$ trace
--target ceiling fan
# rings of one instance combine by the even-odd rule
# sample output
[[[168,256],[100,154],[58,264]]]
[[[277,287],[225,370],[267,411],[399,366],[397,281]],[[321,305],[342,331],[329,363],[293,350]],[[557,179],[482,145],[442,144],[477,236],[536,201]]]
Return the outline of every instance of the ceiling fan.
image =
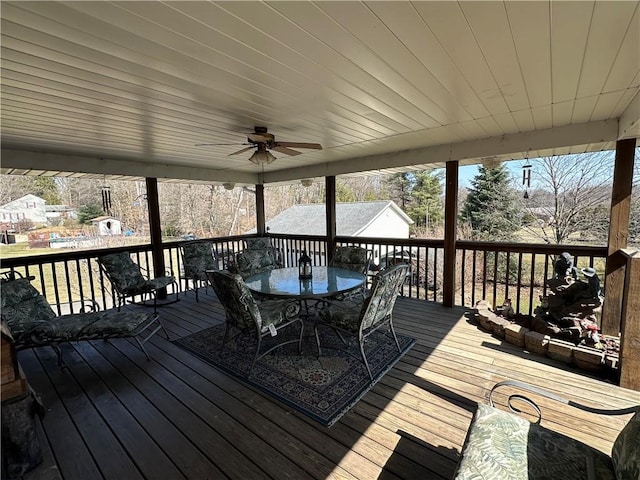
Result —
[[[276,141],[274,135],[268,132],[267,127],[255,126],[253,133],[248,134],[246,142],[240,145],[250,145],[228,155],[235,155],[240,154],[255,148],[256,150],[249,159],[252,163],[259,164],[269,164],[277,158],[268,150],[271,150],[288,155],[293,156],[303,153],[291,148],[300,148],[321,150],[322,146],[317,143],[285,142]],[[228,145],[236,145],[234,144],[223,144],[206,143],[194,145],[197,146]]]

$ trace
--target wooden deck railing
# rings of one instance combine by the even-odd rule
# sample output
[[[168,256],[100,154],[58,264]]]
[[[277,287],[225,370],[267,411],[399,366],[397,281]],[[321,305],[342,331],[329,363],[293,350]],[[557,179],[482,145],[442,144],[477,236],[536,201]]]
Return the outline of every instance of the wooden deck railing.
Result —
[[[603,281],[606,253],[606,247],[543,245],[457,241],[456,304],[472,307],[478,299],[486,299],[493,305],[500,305],[509,297],[516,312],[531,314],[539,302],[538,296],[546,294],[544,279],[552,277],[554,257],[565,251],[570,252],[575,258],[577,268],[594,267]],[[2,269],[12,269],[24,275],[34,275],[34,284],[53,303],[74,303],[85,297],[92,298],[105,308],[109,308],[113,301],[110,285],[98,267],[97,257],[108,252],[130,251],[139,265],[153,272],[153,263],[150,244],[104,249],[73,251],[52,254],[2,259]],[[371,251],[373,260],[371,276],[375,275],[375,268],[402,262],[409,263],[410,269],[403,295],[438,302],[442,301],[444,246],[444,240],[337,237],[338,245],[359,245]],[[302,250],[306,251],[317,265],[327,265],[327,245],[325,236],[271,235],[273,242],[282,252],[284,266],[296,266]],[[245,248],[243,241],[248,235],[208,239],[214,242],[222,267],[226,266],[235,253]],[[182,262],[179,252],[180,242],[168,242],[163,245],[166,265],[178,279],[182,270]],[[184,282],[179,282],[180,292],[187,288]]]

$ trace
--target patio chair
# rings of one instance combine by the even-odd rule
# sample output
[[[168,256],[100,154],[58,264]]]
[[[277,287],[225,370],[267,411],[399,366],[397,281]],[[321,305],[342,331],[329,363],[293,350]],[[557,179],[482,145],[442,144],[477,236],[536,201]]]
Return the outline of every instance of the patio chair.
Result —
[[[228,342],[239,335],[255,335],[257,344],[252,362],[246,375],[250,376],[256,361],[276,349],[288,344],[298,343],[298,352],[301,353],[304,323],[299,316],[300,307],[298,302],[286,300],[266,300],[258,304],[255,300],[240,275],[218,270],[208,270],[206,274],[219,300],[224,307],[226,318],[226,329],[221,350],[221,354]],[[278,341],[265,351],[261,352],[263,338],[272,337],[277,340],[279,331],[299,323],[300,333],[298,338],[291,340]]]
[[[365,275],[368,273],[369,266],[372,260],[371,252],[362,247],[356,246],[339,246],[335,249],[333,257],[329,265],[336,267],[343,268],[361,273]]]
[[[278,247],[272,245],[270,237],[252,237],[244,240],[245,245],[245,249],[250,250],[266,250],[270,251],[276,265],[276,268],[281,268],[284,266],[282,253]]]
[[[371,252],[362,247],[356,246],[337,246],[334,252],[334,255],[329,265],[330,266],[342,268],[358,272],[366,276],[373,258]],[[360,288],[354,290],[346,294],[342,294],[332,297],[337,300],[342,300],[346,298],[352,298],[355,296],[363,297],[367,295],[366,284],[365,280],[365,284]]]
[[[272,253],[269,249],[256,249],[254,250],[246,249],[236,254],[235,270],[242,276],[243,280],[248,278],[253,275],[278,268]]]
[[[170,275],[147,279],[143,276],[140,266],[135,263],[131,258],[129,252],[122,252],[101,256],[97,259],[101,269],[109,280],[116,295],[117,299],[117,308],[119,312],[122,305],[124,305],[127,298],[132,298],[136,296],[142,296],[143,300],[142,305],[147,305],[146,300],[147,295],[153,297],[153,301],[154,313],[157,312],[157,296],[158,290],[165,288],[169,285],[173,284],[176,297],[176,301],[178,301],[178,288],[176,284],[174,276]]]
[[[45,346],[51,346],[56,352],[59,366],[64,366],[60,344],[74,341],[119,338],[134,338],[147,358],[151,359],[143,345],[156,333],[161,329],[168,339],[168,334],[156,313],[130,312],[99,312],[97,303],[90,300],[82,300],[80,312],[57,316],[43,295],[31,285],[29,278],[16,278],[14,279],[3,279],[0,283],[1,317],[4,331],[8,332],[16,349],[21,349]]]
[[[188,282],[192,280],[195,291],[196,301],[199,302],[199,289],[202,284],[207,288],[208,282],[205,270],[218,270],[218,261],[213,242],[207,241],[189,241],[181,244],[180,249],[183,265],[183,273],[182,277],[185,281],[185,287],[188,287]]]
[[[489,396],[489,405],[480,404],[469,428],[455,476],[455,480],[469,480],[481,478],[489,478],[497,480],[517,479],[542,480],[550,479],[619,480],[635,480],[640,478],[640,405],[617,410],[599,409],[580,404],[522,382],[508,380],[497,383],[492,389]],[[499,387],[511,387],[599,415],[615,415],[634,414],[614,441],[611,456],[574,439],[540,426],[541,411],[536,403],[520,393],[511,394],[506,400],[511,412],[521,413],[513,404],[514,399],[525,403],[534,409],[539,419],[533,423],[512,413],[494,407],[493,395]]]
[[[360,357],[356,357],[347,347],[343,351],[363,361],[370,377],[373,381],[373,376],[365,352],[365,344],[368,337],[385,326],[391,335],[399,351],[401,350],[393,325],[392,311],[401,286],[404,281],[408,268],[407,264],[399,264],[380,273],[375,277],[370,295],[365,298],[357,298],[340,301],[325,300],[325,308],[321,308],[318,312],[318,317],[314,326],[314,330],[319,356],[321,355],[321,342],[319,332],[319,327],[324,326],[331,328],[341,339],[346,346],[350,346],[342,334],[353,336],[359,346]]]

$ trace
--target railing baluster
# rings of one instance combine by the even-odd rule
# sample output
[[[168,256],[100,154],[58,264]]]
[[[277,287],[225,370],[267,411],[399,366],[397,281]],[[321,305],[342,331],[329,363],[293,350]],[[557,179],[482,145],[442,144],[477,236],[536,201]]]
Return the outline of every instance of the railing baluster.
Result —
[[[523,256],[521,252],[518,255],[517,279],[516,288],[516,306],[515,311],[518,312],[520,311],[521,297],[521,291],[522,269],[522,264]]]
[[[483,251],[483,273],[482,294],[482,298],[485,299],[487,298],[487,251]]]
[[[462,249],[461,256],[461,270],[460,274],[461,284],[464,286],[461,290],[461,303],[464,307],[465,303],[465,291],[464,287],[465,283],[465,273],[466,249]]]
[[[79,291],[79,295],[81,301],[84,297],[82,275],[80,263],[79,259],[75,259],[75,261],[77,276]]]
[[[95,303],[96,301],[95,288],[93,275],[91,258],[87,258],[86,261],[87,271],[88,269],[89,285],[91,294],[91,298]]]
[[[40,277],[40,285],[41,289],[40,290],[42,294],[46,299],[47,297],[47,291],[46,287],[44,271],[42,262],[38,264],[38,269]],[[26,271],[28,271],[28,266],[26,266]]]
[[[55,266],[55,262],[51,262],[51,265],[53,282],[55,297],[55,301],[58,314],[59,315],[61,315],[60,300],[59,292],[58,288],[57,275]]]
[[[549,265],[549,255],[545,255],[544,270],[544,275],[542,280],[543,282],[543,296],[547,296],[547,288],[546,279],[549,278],[549,271],[548,273]]]
[[[496,250],[494,250],[494,255],[493,278],[493,296],[492,294],[493,302],[493,307],[495,308],[497,304],[497,286],[498,264],[498,260],[499,252]]]
[[[438,248],[434,249],[434,280],[439,279],[438,274]],[[433,301],[437,301],[437,286],[440,282],[434,281],[433,290]]]
[[[70,279],[69,266],[68,261],[63,261],[64,272],[65,278],[65,282],[67,294],[67,302],[68,300],[70,307],[72,304],[72,299],[71,284]]]
[[[477,250],[473,249],[472,260],[473,261],[472,268],[472,289],[471,293],[472,301],[471,299],[472,306],[475,306],[476,302],[476,274],[477,276],[476,270],[477,254]],[[463,283],[463,287],[464,289],[464,285]]]
[[[534,296],[534,290],[535,274],[536,258],[536,254],[532,252],[531,257],[531,273],[530,278],[529,297],[530,299],[528,313],[531,316],[533,312]]]

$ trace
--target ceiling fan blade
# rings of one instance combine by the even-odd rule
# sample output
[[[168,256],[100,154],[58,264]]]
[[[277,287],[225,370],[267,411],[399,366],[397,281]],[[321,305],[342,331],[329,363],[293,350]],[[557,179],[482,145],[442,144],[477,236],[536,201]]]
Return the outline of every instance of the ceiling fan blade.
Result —
[[[254,148],[255,148],[254,146],[250,146],[245,148],[244,148],[238,151],[234,152],[230,154],[228,156],[235,155],[245,152]]]
[[[202,143],[194,144],[194,146],[229,146],[246,145],[250,145],[247,143],[239,143],[235,142],[237,143]]]
[[[289,142],[277,142],[276,145],[278,146],[289,147],[300,148],[313,149],[322,150],[322,146],[320,144],[316,143],[311,143]]]
[[[258,143],[266,143],[272,141],[273,141],[273,135],[267,133],[261,134],[263,133],[249,133],[247,136],[250,141]]]
[[[271,147],[271,151],[272,150],[285,154],[292,156],[299,155],[302,153],[283,146],[280,144],[278,144],[273,147]]]

